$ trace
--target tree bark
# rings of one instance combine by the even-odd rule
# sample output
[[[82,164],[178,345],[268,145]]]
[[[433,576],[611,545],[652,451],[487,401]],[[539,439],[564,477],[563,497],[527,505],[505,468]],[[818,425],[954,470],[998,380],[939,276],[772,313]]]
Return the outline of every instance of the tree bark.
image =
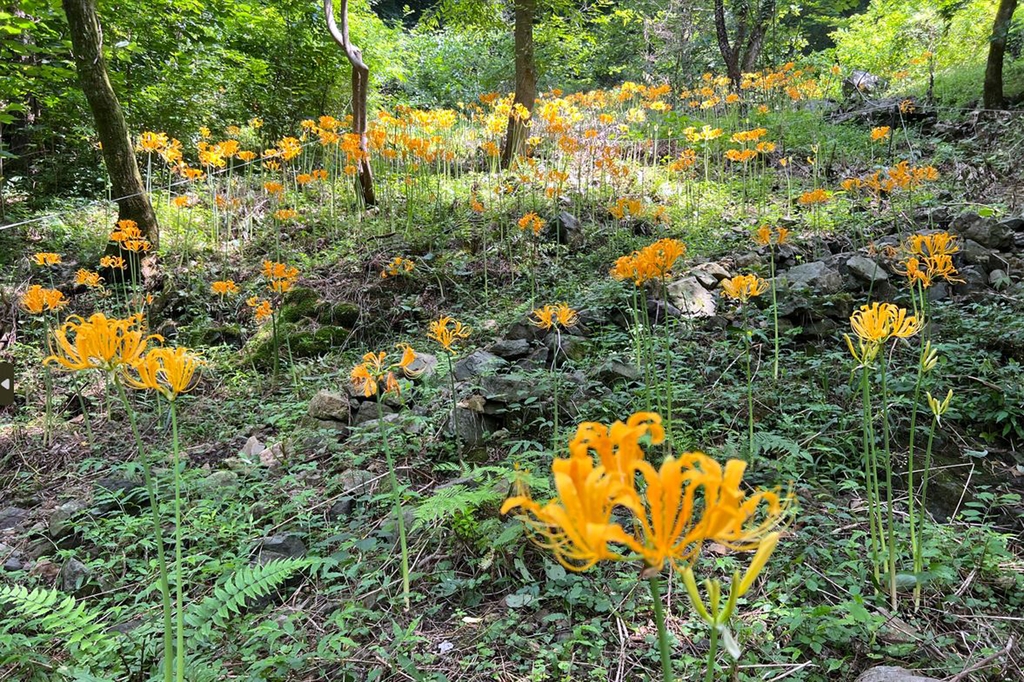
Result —
[[[348,12],[348,0],[341,0],[339,13],[341,17],[341,25],[340,30],[335,19],[332,0],[324,0],[324,10],[329,31],[333,39],[342,47],[352,67],[352,99],[353,131],[359,138],[360,159],[358,169],[358,184],[365,206],[372,206],[376,204],[372,168],[370,162],[367,135],[367,105],[369,69],[363,60],[361,49],[352,44],[349,35]]]
[[[68,20],[77,72],[94,119],[113,193],[118,205],[118,220],[133,220],[155,249],[159,245],[159,228],[156,216],[142,180],[132,143],[121,107],[111,84],[102,52],[102,32],[94,0],[61,0]]]
[[[513,104],[520,104],[532,113],[537,95],[537,72],[534,52],[533,27],[536,11],[536,0],[515,0],[514,9],[515,67],[515,92]],[[528,122],[510,114],[501,159],[502,168],[507,168],[516,156],[522,153],[528,130]]]
[[[717,42],[726,67],[727,74],[735,89],[739,89],[743,73],[753,70],[760,55],[769,24],[775,11],[775,0],[761,0],[756,14],[752,14],[748,0],[736,3],[735,9],[736,23],[736,36],[730,43],[726,17],[724,0],[715,0],[714,15]]]
[[[984,108],[1001,108],[1005,104],[1003,88],[1003,67],[1007,38],[1018,0],[1000,0],[995,17],[986,67],[983,94]]]

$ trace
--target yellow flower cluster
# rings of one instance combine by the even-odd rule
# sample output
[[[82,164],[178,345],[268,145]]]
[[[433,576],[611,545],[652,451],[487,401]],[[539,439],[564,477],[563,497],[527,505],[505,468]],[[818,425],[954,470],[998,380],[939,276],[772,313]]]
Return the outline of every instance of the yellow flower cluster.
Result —
[[[263,321],[271,317],[273,313],[273,308],[269,300],[261,299],[257,296],[253,296],[246,300],[246,305],[253,310],[254,318],[258,323]]]
[[[520,230],[532,229],[534,235],[539,235],[547,223],[534,212],[529,212],[520,218],[517,223]]]
[[[239,293],[239,288],[233,280],[228,279],[211,282],[211,292],[216,295],[223,297],[229,294],[233,295]]]
[[[463,340],[469,337],[472,331],[470,327],[449,316],[443,316],[436,320],[430,323],[428,330],[427,337],[436,341],[450,353],[453,352],[453,347],[456,342]]]
[[[40,266],[50,266],[60,264],[62,260],[60,255],[56,253],[46,252],[40,252],[33,255],[33,262]]]
[[[149,251],[151,246],[150,242],[143,238],[141,231],[135,221],[127,219],[118,221],[115,230],[111,232],[109,239],[118,243],[120,249],[131,252]]]
[[[663,279],[668,275],[677,260],[686,253],[686,247],[680,240],[665,238],[629,255],[618,258],[609,273],[613,278],[619,280],[632,280],[639,287],[649,281]]]
[[[774,230],[768,225],[762,225],[754,234],[753,240],[760,246],[769,246],[773,244],[779,246],[788,243],[789,237],[791,233],[789,229],[780,226]]]
[[[732,278],[722,280],[721,285],[722,290],[720,294],[727,297],[745,304],[751,298],[759,296],[767,290],[769,285],[764,279],[752,274],[738,275]]]
[[[299,272],[298,268],[278,262],[268,260],[264,260],[262,266],[262,274],[268,281],[268,287],[273,291],[279,293],[284,293],[290,290],[298,276]]]
[[[28,312],[35,315],[54,310],[58,310],[68,304],[68,300],[64,298],[63,293],[58,290],[45,288],[39,285],[32,285],[22,296],[20,301],[23,308]]]
[[[848,192],[852,192],[863,189],[878,197],[884,194],[890,194],[899,190],[906,191],[911,191],[928,182],[936,182],[940,177],[938,171],[932,166],[912,166],[905,160],[892,167],[882,170],[878,170],[863,178],[847,178],[840,182],[841,187]]]
[[[410,366],[417,358],[415,351],[408,344],[399,344],[399,349],[403,351],[401,357],[396,363],[388,363],[386,351],[364,353],[362,362],[355,365],[350,373],[350,379],[355,389],[366,397],[371,397],[377,395],[383,383],[383,393],[399,394],[401,389],[394,372],[399,371],[409,378],[417,376],[420,372],[413,371]]]
[[[918,333],[921,328],[921,321],[915,315],[909,315],[907,310],[890,303],[875,302],[862,306],[850,316],[851,327],[857,339],[856,347],[850,335],[843,335],[854,358],[864,365],[872,364],[879,352],[890,339],[908,338]]]
[[[564,330],[575,326],[578,322],[578,313],[564,302],[556,305],[547,304],[540,308],[534,310],[532,314],[535,319],[531,319],[531,323],[541,329],[548,330],[560,325]]]
[[[393,277],[401,275],[407,275],[414,270],[415,266],[413,261],[400,256],[396,256],[386,265],[381,272],[381,278]]]
[[[741,486],[746,463],[732,459],[723,466],[699,451],[666,457],[658,469],[646,461],[639,441],[646,437],[653,446],[665,441],[659,414],[642,412],[610,425],[590,422],[581,424],[569,445],[569,458],[556,458],[551,466],[557,497],[543,504],[535,502],[521,483],[517,494],[503,503],[502,514],[519,508],[538,545],[552,551],[558,563],[573,571],[585,571],[601,560],[642,560],[651,573],[661,572],[666,563],[681,571],[695,560],[705,542],[713,541],[738,550],[756,549],[763,542],[772,542],[792,499],[772,491],[759,491],[748,496]],[[628,513],[629,519],[621,523],[616,511]]]

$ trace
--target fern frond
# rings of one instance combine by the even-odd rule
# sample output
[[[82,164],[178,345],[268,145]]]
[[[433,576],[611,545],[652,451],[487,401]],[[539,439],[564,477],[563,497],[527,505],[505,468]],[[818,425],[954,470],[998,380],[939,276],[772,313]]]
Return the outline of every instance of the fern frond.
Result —
[[[0,586],[0,605],[7,605],[0,613],[0,631],[18,630],[37,634],[41,645],[55,638],[64,641],[67,649],[85,651],[108,645],[111,641],[98,614],[79,602],[73,597],[54,589],[39,588],[29,591],[26,587],[18,585]]]
[[[197,605],[186,611],[185,620],[202,638],[208,639],[215,627],[224,628],[230,619],[241,614],[244,608],[250,603],[268,595],[282,585],[295,573],[321,563],[321,559],[313,558],[289,559],[283,558],[260,565],[246,566],[238,569],[221,584],[215,587],[213,593]]]

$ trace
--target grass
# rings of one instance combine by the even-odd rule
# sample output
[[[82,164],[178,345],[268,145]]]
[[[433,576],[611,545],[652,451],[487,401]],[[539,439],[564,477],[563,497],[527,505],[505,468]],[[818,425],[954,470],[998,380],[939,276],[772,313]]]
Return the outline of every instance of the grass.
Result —
[[[275,232],[254,180],[247,188],[256,212],[252,240],[215,247],[200,229],[186,252],[180,227],[166,230],[154,330],[181,344],[217,321],[235,323],[245,344],[199,347],[209,365],[198,388],[180,401],[186,602],[199,602],[235,571],[251,563],[263,537],[293,533],[319,561],[231,614],[224,625],[190,639],[189,680],[411,680],[640,680],[657,675],[659,658],[652,600],[637,584],[637,566],[609,564],[581,574],[568,572],[526,541],[521,522],[497,514],[516,477],[525,475],[538,499],[549,493],[552,434],[551,386],[540,371],[518,370],[513,379],[524,393],[507,404],[503,429],[472,462],[461,458],[444,425],[452,405],[446,365],[405,392],[409,426],[390,428],[388,442],[409,518],[410,610],[401,608],[402,569],[384,446],[374,423],[339,432],[321,429],[305,415],[309,399],[320,389],[343,391],[350,370],[366,350],[406,342],[429,351],[424,335],[429,321],[448,313],[474,327],[465,351],[485,347],[528,314],[533,279],[544,303],[566,300],[585,318],[586,354],[563,367],[558,442],[565,443],[579,422],[621,419],[644,406],[643,382],[603,386],[594,372],[608,358],[632,359],[629,286],[607,276],[614,259],[668,235],[688,243],[687,264],[706,258],[767,277],[768,259],[751,257],[750,230],[762,222],[786,221],[799,235],[797,262],[888,234],[893,216],[841,194],[818,217],[826,230],[811,230],[806,212],[788,209],[786,177],[773,169],[754,190],[764,199],[742,205],[743,183],[716,165],[710,182],[694,181],[695,211],[673,198],[681,180],[649,165],[649,198],[666,206],[668,224],[612,220],[606,206],[637,188],[604,185],[571,195],[567,209],[580,218],[581,232],[570,246],[544,241],[534,264],[514,222],[536,206],[549,221],[564,207],[532,185],[491,202],[481,222],[466,207],[470,192],[506,179],[471,167],[405,202],[400,173],[381,173],[387,204],[369,213],[339,199],[333,221],[319,194],[288,193],[303,217]],[[937,437],[936,450],[949,454],[950,483],[938,491],[924,541],[923,608],[914,612],[907,597],[896,615],[873,584],[867,560],[858,381],[838,330],[821,338],[783,330],[779,383],[772,379],[771,315],[762,300],[751,316],[756,461],[751,485],[792,485],[800,509],[759,582],[742,600],[734,631],[743,651],[732,669],[737,680],[831,680],[879,663],[901,664],[939,678],[954,675],[1019,635],[1024,581],[1019,522],[1020,488],[1006,471],[1018,466],[1024,423],[1018,409],[1024,390],[1016,330],[1024,316],[1019,294],[986,292],[977,299],[934,303],[941,383],[957,396]],[[144,514],[117,509],[76,519],[77,542],[45,549],[31,571],[7,574],[28,587],[52,587],[54,570],[72,556],[86,563],[99,590],[80,600],[106,624],[126,630],[112,651],[75,649],[0,613],[0,679],[148,679],[159,638],[151,534]],[[27,325],[9,350],[30,403],[0,414],[0,465],[13,476],[2,500],[27,506],[40,522],[61,500],[90,498],[95,479],[111,473],[138,478],[123,411],[105,411],[105,396],[94,384],[85,391],[98,444],[86,446],[81,421],[66,407],[52,447],[41,448],[41,339]],[[681,324],[668,360],[658,353],[658,373],[671,379],[675,450],[700,449],[719,459],[744,455],[748,420],[744,351],[729,328],[738,322],[724,309],[716,320]],[[261,293],[260,261],[280,248],[280,260],[300,267],[302,284],[330,304],[349,302],[361,310],[350,336],[272,376],[248,355],[260,328],[245,311],[244,298]],[[865,128],[828,124],[816,112],[801,108],[772,113],[769,129],[782,131],[796,195],[812,186],[812,169],[803,159],[816,143],[845,169],[868,170]],[[704,672],[708,630],[691,612],[677,576],[666,575],[666,615],[676,677],[689,680]],[[93,263],[103,249],[108,220],[89,212],[71,214],[39,243],[20,235],[18,254],[51,249],[78,263]],[[895,464],[901,468],[914,375],[916,347],[896,348],[890,390]],[[169,421],[154,400],[133,395],[162,492],[169,490]],[[748,560],[711,545],[698,564],[698,576],[726,580]],[[238,455],[249,436],[282,446],[284,460],[272,468]],[[243,292],[227,306],[209,293],[209,281],[231,276]],[[379,270],[397,254],[417,263],[409,277],[381,279]],[[1017,654],[979,673],[978,679],[1009,677],[1021,664]],[[5,275],[5,292],[33,276],[22,257]],[[926,133],[909,130],[916,154],[938,150]],[[482,225],[488,226],[488,297],[483,298]],[[3,541],[22,551],[45,535],[28,532]],[[943,180],[919,201],[934,204],[956,181]],[[903,531],[903,491],[896,489],[896,526]],[[172,519],[172,496],[159,496],[162,518]],[[61,376],[58,394],[70,397],[76,380]],[[984,198],[957,194],[952,207]],[[913,206],[896,218],[905,232]],[[94,305],[76,295],[75,312]],[[822,179],[832,189],[844,172]],[[353,471],[366,472],[353,491]],[[338,179],[339,197],[352,190]]]

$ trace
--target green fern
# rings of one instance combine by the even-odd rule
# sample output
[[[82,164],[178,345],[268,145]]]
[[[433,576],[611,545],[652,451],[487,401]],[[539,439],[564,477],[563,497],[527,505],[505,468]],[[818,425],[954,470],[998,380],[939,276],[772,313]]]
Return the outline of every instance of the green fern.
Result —
[[[316,558],[273,560],[261,565],[247,566],[238,569],[221,584],[215,587],[213,593],[197,605],[186,612],[185,620],[201,639],[209,639],[214,627],[225,628],[230,619],[240,614],[249,603],[268,595],[279,587],[298,571],[319,565],[323,560]]]
[[[754,438],[753,447],[753,456],[755,457],[767,453],[782,453],[791,457],[803,459],[813,464],[813,457],[796,442],[784,436],[771,433],[757,433]]]
[[[63,640],[68,649],[74,651],[91,652],[111,645],[111,639],[105,631],[105,626],[100,620],[100,615],[79,602],[73,597],[54,589],[38,588],[31,591],[20,585],[0,586],[0,605],[7,607],[0,610],[0,632],[12,632],[16,630],[34,634],[30,639],[37,640],[40,647],[50,644],[53,639]]]

